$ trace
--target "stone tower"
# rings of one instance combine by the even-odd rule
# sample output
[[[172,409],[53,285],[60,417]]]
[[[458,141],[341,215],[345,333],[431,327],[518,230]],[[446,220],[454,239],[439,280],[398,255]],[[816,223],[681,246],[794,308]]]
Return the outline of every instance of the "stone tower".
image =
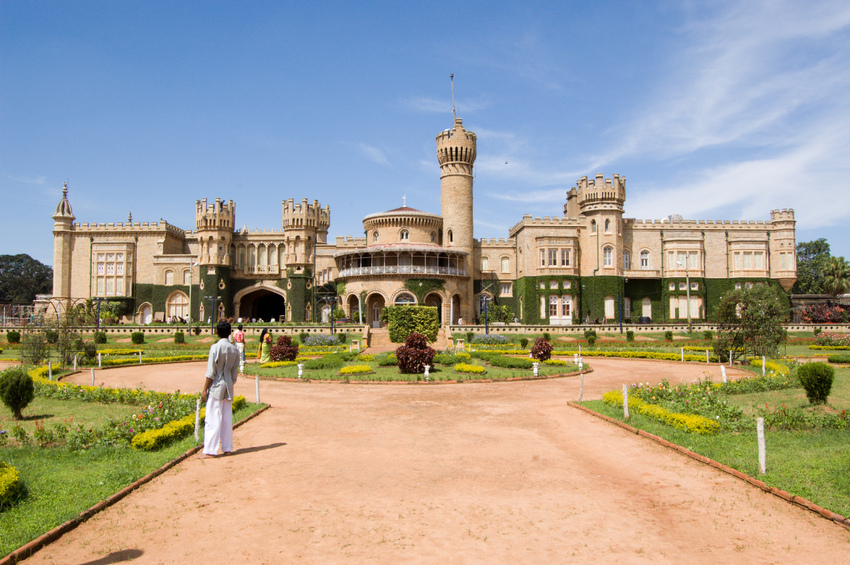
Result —
[[[73,225],[75,217],[67,197],[68,188],[67,183],[63,183],[62,197],[53,216],[54,224],[53,234],[54,238],[53,297],[60,300],[64,311],[68,310],[71,293],[71,272]]]
[[[196,228],[198,237],[199,249],[198,261],[200,265],[225,266],[229,267],[231,263],[230,250],[235,223],[235,203],[230,199],[225,205],[220,198],[216,198],[214,203],[208,205],[207,198],[196,202]]]
[[[588,228],[586,235],[583,239],[584,255],[588,260],[587,270],[592,266],[593,273],[582,271],[582,275],[622,275],[623,265],[622,259],[624,226],[622,219],[626,194],[626,179],[616,174],[606,180],[601,172],[593,180],[583,176],[568,194],[567,211],[568,215],[577,208],[580,216],[585,218],[585,224]],[[606,249],[609,249],[609,260],[606,260]]]
[[[441,132],[436,138],[437,156],[441,172],[441,214],[443,219],[442,246],[466,252],[464,263],[466,277],[457,289],[461,295],[461,303],[467,311],[461,311],[460,315],[470,322],[475,318],[472,309],[474,267],[472,263],[473,251],[473,167],[477,152],[477,136],[472,132],[466,131],[460,118],[455,118],[453,129]]]
[[[286,235],[286,266],[300,272],[306,268],[311,271],[315,260],[315,254],[316,244],[325,244],[327,240],[327,235],[330,222],[330,206],[322,208],[318,200],[313,200],[311,205],[305,197],[301,203],[295,203],[293,199],[282,201],[282,226]]]

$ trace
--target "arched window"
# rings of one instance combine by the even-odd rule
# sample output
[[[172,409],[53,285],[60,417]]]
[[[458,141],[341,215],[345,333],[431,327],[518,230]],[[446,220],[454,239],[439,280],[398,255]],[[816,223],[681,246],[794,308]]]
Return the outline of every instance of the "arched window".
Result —
[[[185,319],[188,318],[188,296],[184,293],[180,291],[176,291],[169,296],[166,302],[166,315],[168,320],[175,318]]]
[[[613,247],[607,246],[603,248],[603,263],[604,267],[613,267]]]
[[[650,269],[650,254],[648,250],[642,250],[640,253],[640,269]]]
[[[623,314],[624,318],[631,318],[631,302],[630,298],[624,296],[623,301]]]
[[[174,283],[174,274],[172,270],[166,270],[165,273],[165,285],[173,285]]]
[[[630,252],[626,250],[624,251],[623,252],[623,266],[624,270],[629,270],[630,268]]]
[[[252,267],[256,265],[256,250],[254,246],[249,247],[248,258],[248,267]]]
[[[373,234],[373,243],[377,243],[379,240],[379,232],[376,230],[374,230],[372,236]]]
[[[183,273],[183,283],[184,285],[188,285],[192,284],[192,275],[191,270],[184,270]]]
[[[409,231],[406,229],[402,229],[400,233],[400,239],[401,241],[405,241],[409,240]]]
[[[453,234],[452,230],[448,230],[448,242],[451,243],[453,242]]]
[[[591,223],[591,233],[596,233],[597,231],[597,225],[595,220],[592,220]]]
[[[271,244],[268,248],[268,257],[269,265],[273,266],[277,265],[277,253],[275,245]]]
[[[430,238],[431,243],[436,243],[437,239],[437,237],[436,232],[431,231]]]
[[[482,257],[481,260],[481,270],[484,271],[488,270],[489,267],[488,262],[488,257]]]
[[[509,257],[502,257],[501,260],[501,272],[504,273],[508,273],[509,271]]]
[[[609,233],[610,231],[610,219],[606,219],[604,225],[604,229],[605,233]]]
[[[406,293],[401,293],[396,297],[395,301],[395,305],[415,305],[416,302],[414,297],[410,294]]]

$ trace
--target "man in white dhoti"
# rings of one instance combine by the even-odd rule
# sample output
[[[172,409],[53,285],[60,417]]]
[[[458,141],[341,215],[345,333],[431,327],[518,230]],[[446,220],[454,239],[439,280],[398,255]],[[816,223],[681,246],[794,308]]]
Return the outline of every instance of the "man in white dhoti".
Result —
[[[224,454],[230,453],[233,449],[232,432],[232,405],[234,385],[237,380],[240,356],[236,347],[228,341],[232,328],[227,321],[217,323],[216,329],[219,340],[210,349],[204,387],[200,399],[206,403],[204,446],[203,457],[214,457],[218,455],[219,443]]]

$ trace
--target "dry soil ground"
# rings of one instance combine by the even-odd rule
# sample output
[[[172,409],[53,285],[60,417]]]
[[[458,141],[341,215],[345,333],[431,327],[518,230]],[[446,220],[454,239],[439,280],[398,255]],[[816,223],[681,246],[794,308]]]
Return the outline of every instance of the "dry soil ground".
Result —
[[[211,460],[189,459],[28,559],[26,563],[87,564],[127,561],[156,564],[361,563],[783,563],[845,563],[850,552],[850,532],[730,476],[565,405],[578,396],[578,377],[534,382],[424,386],[261,382],[261,397],[273,408],[235,431],[235,454]],[[627,381],[693,380],[703,375],[706,365],[637,361],[590,359],[594,372],[585,378],[585,398],[597,397]],[[188,391],[200,388],[204,363],[100,370],[96,380],[112,385]],[[254,382],[239,382],[240,393],[253,400]]]

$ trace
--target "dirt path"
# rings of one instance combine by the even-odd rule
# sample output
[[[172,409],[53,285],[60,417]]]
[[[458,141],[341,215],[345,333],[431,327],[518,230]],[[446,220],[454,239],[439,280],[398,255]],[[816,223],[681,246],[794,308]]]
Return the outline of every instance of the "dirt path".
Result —
[[[234,456],[212,460],[189,459],[32,557],[26,563],[84,564],[118,562],[139,555],[137,562],[156,564],[214,563],[617,563],[800,563],[845,561],[850,549],[850,532],[720,472],[565,405],[578,396],[579,381],[575,378],[533,382],[426,386],[392,386],[261,382],[261,396],[274,407],[236,431]],[[594,372],[586,377],[585,398],[595,397],[628,381],[692,380],[701,376],[706,366],[660,362],[590,359]],[[131,367],[98,372],[97,382],[162,389],[194,390],[201,385],[203,363],[174,366]],[[253,381],[237,385],[252,400]]]

